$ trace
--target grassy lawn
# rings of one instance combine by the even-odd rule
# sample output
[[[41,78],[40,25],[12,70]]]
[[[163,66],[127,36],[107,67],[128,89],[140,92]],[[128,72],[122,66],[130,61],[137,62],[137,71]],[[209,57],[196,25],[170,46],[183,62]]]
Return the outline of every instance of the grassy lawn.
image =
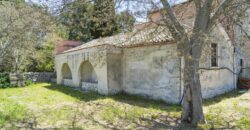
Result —
[[[160,101],[154,101],[145,99],[135,96],[130,96],[125,94],[121,94],[113,96],[102,96],[95,93],[83,93],[72,89],[68,87],[45,83],[41,83],[20,88],[16,88],[0,89],[0,129],[80,129],[149,129],[179,129],[184,128],[179,119],[181,114],[181,107],[177,105],[170,105]],[[218,129],[222,128],[233,129],[250,129],[250,91],[243,94],[240,94],[236,92],[226,94],[211,100],[205,101],[204,110],[206,114],[207,124],[198,126],[201,129],[208,129],[213,128]]]

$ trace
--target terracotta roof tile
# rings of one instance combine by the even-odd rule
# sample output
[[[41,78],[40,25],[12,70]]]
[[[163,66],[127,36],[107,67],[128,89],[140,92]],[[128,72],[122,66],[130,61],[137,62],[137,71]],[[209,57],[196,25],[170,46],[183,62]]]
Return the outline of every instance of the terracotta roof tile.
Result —
[[[172,41],[173,39],[167,28],[159,27],[155,28],[145,28],[145,29],[129,33],[115,35],[115,36],[106,37],[93,40],[82,45],[71,49],[63,52],[65,53],[83,49],[86,48],[98,46],[103,45],[111,45],[119,47],[131,47],[141,45],[146,45],[159,44],[163,42]]]

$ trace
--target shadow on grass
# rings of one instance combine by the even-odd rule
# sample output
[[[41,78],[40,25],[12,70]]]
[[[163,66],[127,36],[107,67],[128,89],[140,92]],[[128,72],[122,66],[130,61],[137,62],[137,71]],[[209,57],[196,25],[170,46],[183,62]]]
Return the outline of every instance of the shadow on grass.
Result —
[[[138,96],[125,94],[126,93],[121,93],[116,95],[108,96],[104,96],[94,92],[82,92],[66,86],[53,84],[49,84],[45,86],[43,86],[43,87],[51,90],[60,92],[75,98],[81,101],[89,102],[101,99],[106,99],[110,98],[116,101],[120,102],[134,106],[137,106],[145,108],[151,108],[166,112],[166,113],[177,112],[181,112],[181,106],[178,105],[168,104],[162,101],[158,101],[152,100]],[[135,126],[136,129],[143,129],[141,130],[148,129],[174,129],[178,130],[195,129],[200,129],[202,128],[197,128],[181,122],[178,116],[174,117],[168,114],[164,115],[161,114],[163,113],[159,113],[154,117],[146,117],[142,116],[138,117],[135,121],[129,121],[128,123],[132,122]],[[126,122],[122,122],[122,126],[117,125],[112,122],[110,122],[107,124],[92,117],[93,116],[90,116],[95,114],[91,114],[83,117],[81,117],[89,120],[95,124],[101,125],[103,127],[109,129],[126,129],[124,123],[126,123]],[[13,128],[19,129],[20,128],[35,129],[40,126],[37,126],[38,122],[37,122],[35,117],[31,117],[24,121],[21,122],[22,126],[18,127],[17,123],[21,123],[19,122],[16,123],[12,122]],[[231,93],[229,93],[222,96],[216,97],[215,99],[206,101],[205,105],[208,105],[222,101],[225,98],[230,98],[235,97],[235,95]],[[45,128],[48,129],[81,129],[74,125],[70,126],[66,126],[62,128]],[[121,119],[121,121],[125,121],[130,119]],[[80,115],[80,114],[76,112],[75,115]],[[241,94],[236,95],[240,97]],[[73,118],[71,121],[74,122]],[[73,123],[71,124],[75,124],[77,123]]]
[[[109,96],[104,96],[99,94],[95,92],[82,92],[66,86],[53,84],[48,84],[50,85],[44,86],[44,87],[51,90],[60,92],[73,97],[81,101],[89,102],[101,99],[107,99],[109,98],[114,100],[120,102],[134,106],[136,106],[146,108],[151,108],[169,113],[174,112],[181,112],[181,106],[179,105],[168,104],[162,101],[157,101],[141,97],[142,96],[128,95],[130,94],[120,93],[115,95]],[[180,119],[169,115],[164,115],[158,114],[157,118],[147,117],[138,117],[139,122],[137,121],[133,121],[133,124],[135,124],[135,128],[138,129],[174,129],[178,130],[193,129],[201,129],[203,128],[199,128],[189,125],[190,124],[181,123]],[[215,104],[227,99],[238,97],[242,95],[243,94],[238,92],[240,91],[234,91],[227,93],[208,100],[204,100],[204,106],[207,106]],[[108,129],[125,129],[124,126],[120,126],[111,122],[107,124],[104,123],[95,119],[90,116],[91,117],[83,117],[87,119],[88,119],[92,122],[101,126]],[[73,125],[70,129],[74,129]],[[143,122],[145,123],[140,123]],[[142,125],[145,124],[147,125]]]
[[[169,104],[163,101],[149,99],[149,98],[139,96],[135,95],[125,94],[127,93],[121,93],[113,95],[109,95],[107,96],[101,95],[96,92],[83,92],[78,90],[74,90],[73,88],[62,85],[50,84],[52,85],[45,86],[45,88],[55,91],[58,91],[73,97],[86,102],[101,99],[105,99],[110,98],[119,102],[125,103],[130,105],[142,107],[147,108],[152,108],[161,110],[166,111],[170,111],[180,112],[181,110],[181,106],[179,105],[173,104]]]
[[[89,101],[101,99],[107,98],[106,97],[95,92],[84,92],[77,90],[76,90],[71,87],[63,86],[65,85],[49,84],[51,85],[43,86],[46,88],[51,90],[60,92],[73,97],[79,100],[87,102]]]
[[[222,101],[227,99],[236,98],[244,94],[245,93],[240,93],[240,90],[236,89],[238,90],[234,90],[230,92],[228,92],[223,94],[209,99],[206,99],[202,102],[204,102],[203,105],[206,106],[213,105],[218,103]]]
[[[52,85],[45,86],[45,88],[50,89],[54,91],[58,91],[71,96],[80,100],[83,101],[87,102],[96,100],[101,99],[105,99],[110,98],[116,101],[135,106],[146,108],[152,108],[157,110],[164,111],[167,113],[176,112],[181,112],[181,107],[180,105],[168,104],[167,103],[163,101],[159,101],[148,99],[149,98],[139,96],[126,94],[124,93],[120,93],[115,95],[105,96],[99,94],[95,92],[82,92],[78,90],[74,90],[73,88],[61,85],[51,84]],[[133,124],[135,124],[136,129],[143,129],[141,130],[148,129],[152,130],[157,129],[177,129],[175,130],[184,129],[197,129],[197,127],[192,126],[188,124],[182,123],[181,124],[181,120],[177,117],[173,117],[169,115],[163,115],[159,114],[156,118],[148,117],[140,117],[138,118],[139,122],[137,121],[133,121]],[[123,129],[122,126],[116,125],[115,125],[111,122],[110,121],[107,125],[91,117],[84,117],[101,126],[108,129]],[[149,125],[142,125],[140,122],[145,122],[142,124],[151,124]]]

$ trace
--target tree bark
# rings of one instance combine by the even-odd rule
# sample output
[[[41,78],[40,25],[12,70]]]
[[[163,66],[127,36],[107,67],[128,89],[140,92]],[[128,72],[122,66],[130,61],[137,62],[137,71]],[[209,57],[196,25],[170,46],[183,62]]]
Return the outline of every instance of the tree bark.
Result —
[[[205,121],[203,112],[202,103],[201,86],[200,82],[199,67],[199,62],[201,54],[201,45],[199,45],[199,41],[197,40],[193,41],[191,40],[190,46],[193,46],[191,50],[188,54],[184,55],[184,66],[185,64],[184,71],[184,96],[182,104],[183,106],[182,117],[182,121],[185,122],[191,123],[194,125],[196,125],[200,122],[204,122]]]

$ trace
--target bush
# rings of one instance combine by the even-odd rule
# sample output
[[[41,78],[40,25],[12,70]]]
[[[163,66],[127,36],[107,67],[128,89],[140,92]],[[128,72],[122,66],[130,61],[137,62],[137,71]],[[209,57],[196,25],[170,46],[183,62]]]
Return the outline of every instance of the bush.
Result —
[[[10,87],[10,84],[9,75],[5,73],[1,73],[0,76],[0,88],[5,88]]]
[[[33,84],[32,80],[28,79],[29,80],[25,80],[24,84],[27,85],[29,85]]]

